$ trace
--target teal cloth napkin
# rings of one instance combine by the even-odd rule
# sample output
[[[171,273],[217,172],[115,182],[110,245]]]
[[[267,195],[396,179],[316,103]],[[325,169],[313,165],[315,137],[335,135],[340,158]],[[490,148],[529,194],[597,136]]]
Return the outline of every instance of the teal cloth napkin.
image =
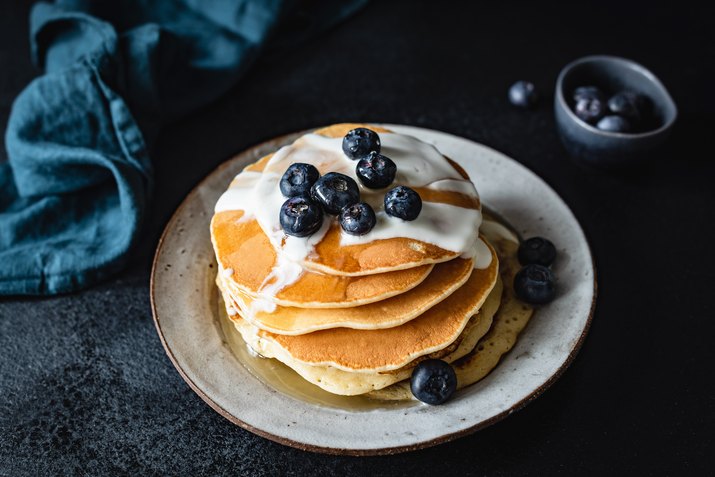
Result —
[[[366,0],[333,1],[243,0],[133,0],[129,1],[63,0],[35,5],[31,14],[31,43],[34,60],[46,72],[27,86],[14,103],[5,135],[9,162],[0,164],[0,294],[55,294],[77,290],[102,280],[123,268],[137,239],[152,191],[151,144],[161,125],[212,101],[233,86],[260,52],[279,45],[290,45],[354,13]],[[295,16],[301,16],[302,29],[281,28]]]

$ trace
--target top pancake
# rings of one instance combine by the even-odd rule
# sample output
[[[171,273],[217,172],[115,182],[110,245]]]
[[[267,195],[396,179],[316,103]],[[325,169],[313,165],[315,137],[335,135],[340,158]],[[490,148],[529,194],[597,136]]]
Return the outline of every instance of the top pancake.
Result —
[[[301,262],[304,268],[332,276],[355,277],[393,272],[443,262],[457,257],[460,253],[412,238],[394,237],[347,245],[341,242],[342,231],[333,216],[326,215],[322,239],[314,244],[314,250]],[[227,279],[227,286],[234,285],[250,295],[271,299],[270,293],[262,293],[262,289],[271,279],[270,274],[276,267],[278,260],[276,246],[262,229],[254,217],[244,217],[244,210],[221,210],[214,215],[211,225],[211,234],[218,261],[223,269],[232,269],[235,273]],[[443,190],[439,188],[415,187],[425,204],[436,206],[453,205],[464,211],[480,211],[480,204],[478,198],[452,190]],[[356,124],[341,124],[315,131],[320,135],[331,138],[342,138],[348,130],[364,125]],[[419,283],[426,275],[426,268],[420,272],[399,277],[403,284],[395,284],[393,290],[402,287],[402,292]],[[272,154],[245,168],[245,172],[265,174],[266,167],[270,167]],[[453,181],[465,181],[466,173],[447,159],[443,158]],[[310,278],[316,289],[328,289],[332,287],[331,278],[325,276],[325,283],[321,285],[321,278]],[[304,305],[302,300],[283,300],[279,298],[275,302],[287,306],[314,306],[316,302]],[[330,165],[315,163],[322,175],[330,171]],[[375,131],[385,133],[389,131],[381,127],[369,126]],[[371,302],[358,297],[352,305]],[[281,240],[283,244],[296,238],[284,236]],[[382,281],[381,275],[376,275],[375,282]],[[301,277],[294,285],[300,286]],[[231,184],[232,189],[237,184],[236,180]],[[276,170],[269,173],[278,175]]]
[[[264,291],[274,286],[281,277],[277,267],[279,256],[255,220],[241,221],[243,211],[227,211],[214,216],[212,223],[212,240],[221,271],[220,277],[226,288],[234,294],[243,293],[255,300],[260,298],[281,306],[308,308],[336,308],[357,306],[375,302],[403,293],[420,284],[432,270],[432,264],[368,276],[335,276],[299,269],[297,279],[284,286],[278,286],[271,294]]]

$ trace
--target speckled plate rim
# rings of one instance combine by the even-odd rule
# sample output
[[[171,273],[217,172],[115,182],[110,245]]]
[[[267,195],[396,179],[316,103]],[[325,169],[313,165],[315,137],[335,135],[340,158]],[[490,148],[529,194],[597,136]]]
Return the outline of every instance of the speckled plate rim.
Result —
[[[488,377],[462,391],[447,405],[431,407],[423,405],[366,412],[351,412],[316,406],[279,393],[254,377],[225,346],[216,321],[215,293],[210,282],[195,275],[215,273],[213,254],[200,254],[193,261],[185,248],[177,250],[177,244],[196,243],[211,249],[207,224],[216,199],[234,175],[245,165],[293,140],[305,131],[279,137],[254,146],[222,164],[204,179],[189,193],[168,222],[157,246],[150,281],[151,306],[157,332],[168,356],[184,380],[211,407],[230,421],[256,434],[282,444],[314,452],[348,455],[381,455],[411,451],[450,441],[489,426],[520,409],[537,397],[556,381],[574,359],[590,327],[596,303],[596,282],[595,267],[585,235],[569,208],[545,182],[521,164],[486,146],[443,132],[415,127],[384,124],[394,131],[413,135],[436,145],[442,152],[462,165],[475,180],[483,200],[525,235],[541,235],[553,237],[561,256],[553,268],[559,280],[559,299],[539,310],[514,347]],[[493,398],[496,388],[535,370],[540,371],[520,389],[518,396],[495,393],[502,399],[482,414],[472,412],[486,394]],[[558,341],[545,359],[540,333],[558,331],[553,325],[570,323],[565,341]],[[530,192],[547,201],[543,209],[535,211]],[[360,425],[363,433],[351,438],[343,432]],[[375,443],[366,445],[365,429],[371,430]],[[189,211],[198,205],[204,207],[200,217]],[[568,239],[549,235],[569,231]],[[518,367],[510,368],[520,357],[525,357]],[[317,416],[324,428],[313,427]],[[284,419],[275,420],[277,408]],[[395,429],[395,421],[399,422],[402,431]],[[531,354],[541,352],[542,360]],[[505,173],[501,178],[494,171]]]

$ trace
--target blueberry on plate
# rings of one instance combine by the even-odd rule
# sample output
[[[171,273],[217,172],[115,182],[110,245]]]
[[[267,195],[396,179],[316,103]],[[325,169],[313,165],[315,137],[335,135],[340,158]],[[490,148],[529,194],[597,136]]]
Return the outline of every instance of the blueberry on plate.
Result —
[[[596,127],[601,130],[611,132],[626,133],[632,130],[631,124],[628,119],[621,116],[615,115],[610,115],[604,117],[598,121]]]
[[[412,372],[410,383],[412,394],[419,400],[427,404],[434,405],[438,405],[443,403],[449,399],[455,392],[457,385],[457,379],[455,371],[449,364],[442,360],[436,359],[428,359],[419,363]]]
[[[538,100],[538,94],[533,83],[526,81],[518,81],[510,87],[508,94],[509,100],[513,105],[524,108],[529,108],[535,105]]]
[[[320,176],[319,171],[313,165],[304,163],[292,163],[287,169],[280,181],[279,186],[283,195],[287,197],[292,197],[300,195],[309,195],[310,189]]]
[[[422,205],[422,201],[418,193],[409,187],[403,186],[398,186],[391,189],[385,194],[384,201],[385,212],[391,216],[400,218],[409,221],[416,219],[421,211]]]
[[[288,199],[282,205],[280,211],[280,223],[285,233],[289,235],[300,237],[304,237],[313,234],[321,227],[323,219],[323,213],[319,205],[314,202],[307,196],[297,196]]]
[[[357,160],[367,156],[372,151],[379,153],[381,149],[380,139],[377,133],[367,128],[357,128],[350,131],[343,137],[342,148],[346,156],[353,160]]]
[[[518,252],[518,260],[522,265],[533,264],[537,264],[545,266],[550,266],[553,262],[556,256],[556,249],[553,243],[547,239],[540,237],[532,237],[522,242],[519,247]]]
[[[551,270],[543,265],[533,264],[528,264],[519,270],[514,279],[514,290],[518,298],[523,301],[530,304],[544,304],[553,300],[555,296],[555,291],[554,276]]]
[[[360,159],[356,167],[356,173],[361,182],[367,187],[373,189],[378,189],[386,187],[393,182],[396,174],[396,165],[392,160],[385,156],[373,151],[367,157]]]
[[[645,102],[643,96],[631,91],[622,91],[612,96],[608,101],[608,109],[614,114],[625,118],[634,123],[638,123],[645,111],[643,111]]]
[[[330,172],[319,178],[313,185],[310,192],[311,198],[322,206],[326,213],[335,215],[339,213],[342,208],[348,205],[353,204],[359,201],[359,191],[357,183],[350,177],[340,173]]]
[[[358,203],[346,206],[340,211],[339,218],[339,222],[343,230],[347,233],[353,235],[363,235],[369,232],[375,226],[376,220],[375,214],[371,206],[363,202]]]

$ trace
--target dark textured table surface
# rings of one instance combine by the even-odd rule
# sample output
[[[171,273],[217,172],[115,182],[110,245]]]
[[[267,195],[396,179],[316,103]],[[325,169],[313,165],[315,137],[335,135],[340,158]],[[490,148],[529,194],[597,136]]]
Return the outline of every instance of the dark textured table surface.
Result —
[[[711,136],[715,126],[715,41],[711,24],[715,11],[685,5],[636,7],[626,2],[594,2],[583,8],[486,2],[435,2],[377,1],[343,25],[283,55],[262,59],[227,96],[164,130],[154,155],[157,189],[149,223],[130,267],[112,280],[78,294],[49,298],[0,298],[0,475],[353,475],[419,475],[423,474],[546,475],[564,474],[703,475],[713,449],[715,402],[712,383],[715,264],[715,167]],[[580,354],[560,380],[528,407],[494,426],[448,444],[403,455],[369,458],[323,456],[281,446],[236,427],[209,408],[183,381],[163,351],[152,321],[148,286],[152,254],[161,230],[187,192],[223,160],[249,146],[284,133],[346,120],[404,123],[442,130],[482,142],[518,160],[544,178],[569,204],[588,236],[599,272],[599,297],[593,325]],[[551,105],[553,86],[559,69],[572,59],[596,52],[632,57],[661,77],[680,108],[681,117],[660,161],[629,176],[589,173],[569,161],[556,136]],[[30,64],[27,40],[28,1],[11,0],[0,2],[0,126],[4,130],[13,98],[37,73]],[[516,79],[531,79],[544,94],[536,111],[517,111],[506,102],[506,89]]]

